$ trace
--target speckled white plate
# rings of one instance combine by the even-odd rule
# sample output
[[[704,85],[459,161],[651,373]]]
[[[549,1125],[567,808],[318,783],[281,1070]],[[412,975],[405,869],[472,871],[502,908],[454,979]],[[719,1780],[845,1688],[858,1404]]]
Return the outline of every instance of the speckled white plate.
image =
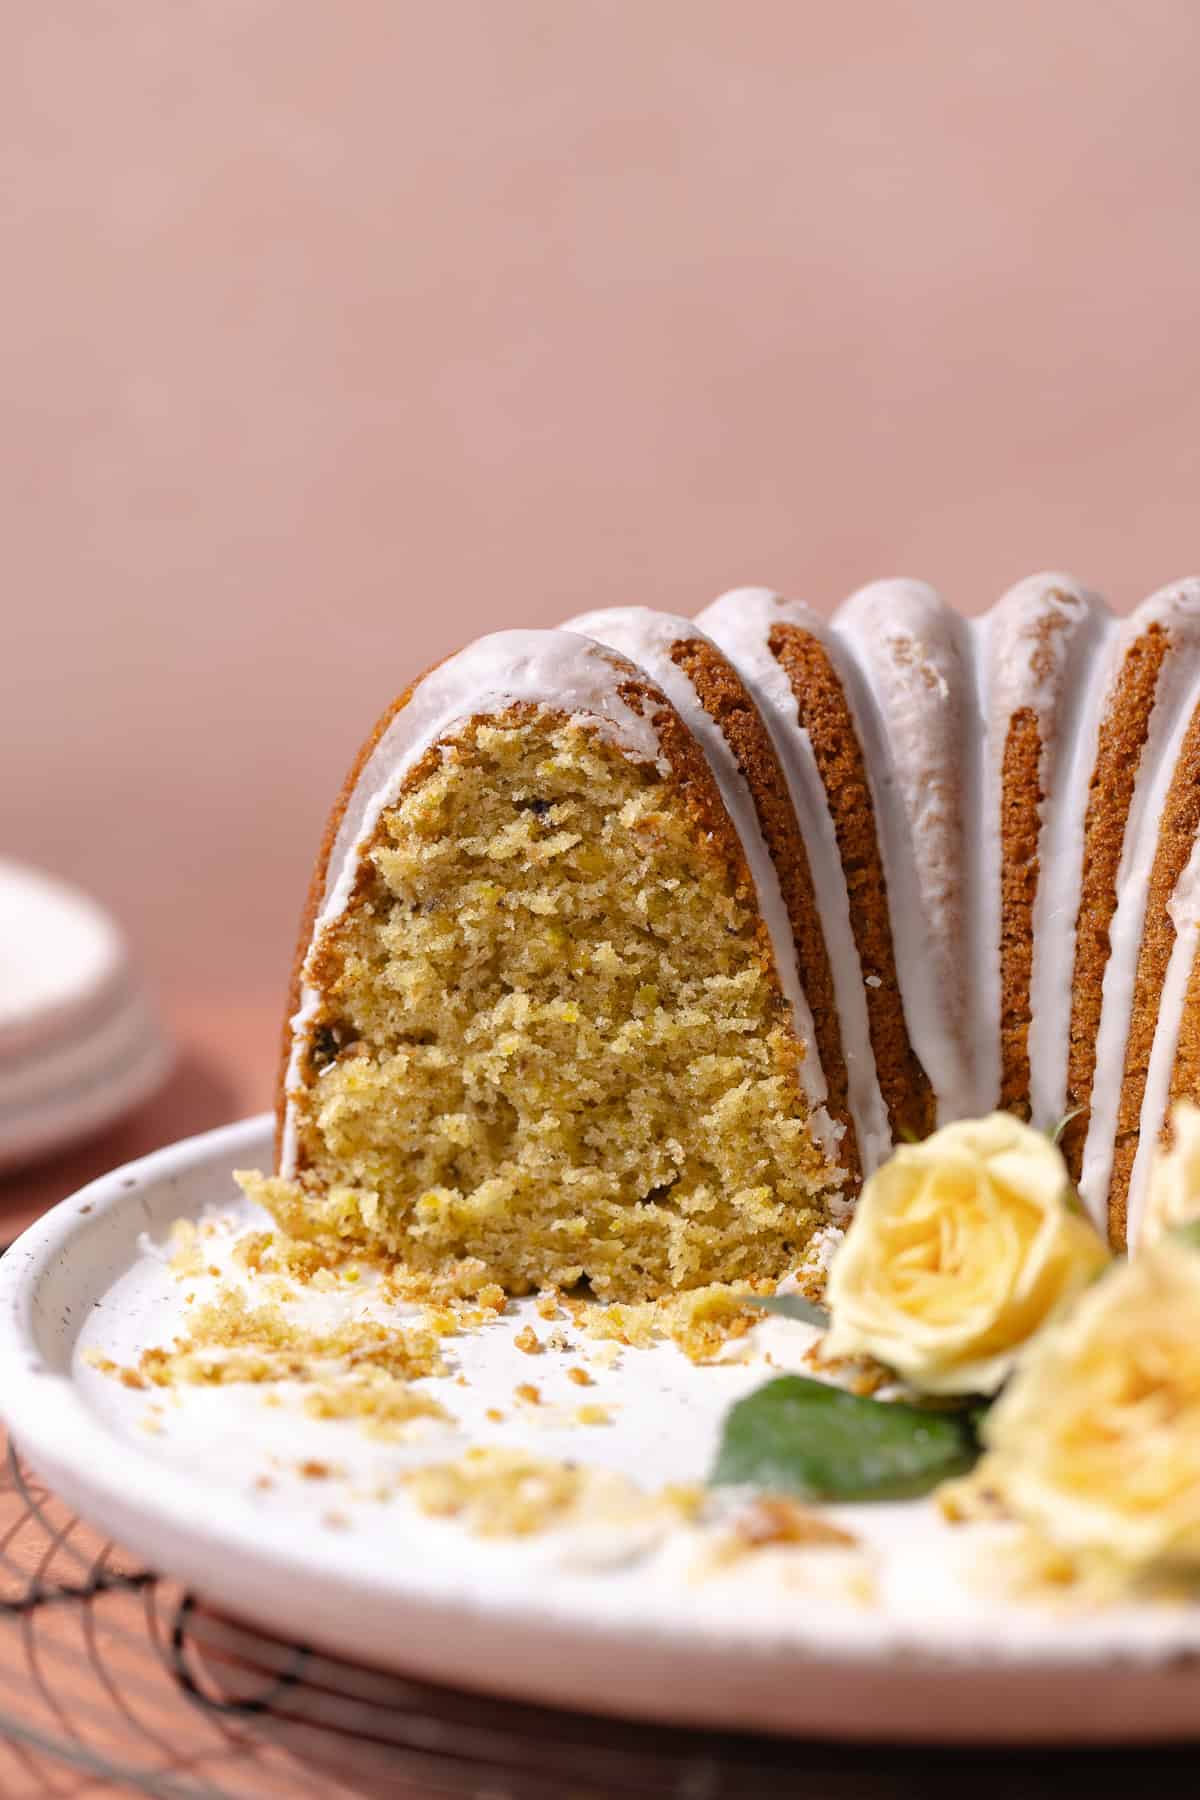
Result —
[[[1078,1742],[1200,1734],[1200,1608],[1127,1608],[1074,1614],[998,1599],[983,1574],[996,1546],[984,1527],[949,1529],[927,1503],[836,1510],[863,1546],[857,1551],[771,1549],[725,1563],[713,1554],[722,1526],[575,1526],[520,1540],[473,1537],[459,1522],[425,1517],[391,1478],[414,1463],[455,1458],[471,1443],[508,1444],[606,1465],[649,1487],[701,1479],[710,1461],[723,1408],[772,1372],[764,1357],[794,1364],[808,1341],[806,1328],[775,1319],[756,1329],[745,1360],[697,1369],[670,1346],[625,1351],[611,1369],[569,1320],[570,1351],[522,1355],[511,1340],[524,1323],[549,1331],[527,1303],[489,1327],[447,1340],[454,1371],[430,1383],[457,1424],[423,1423],[406,1444],[371,1442],[351,1423],[308,1418],[293,1391],[271,1406],[256,1387],[193,1388],[166,1402],[158,1435],[146,1431],[149,1393],[126,1388],[91,1365],[89,1350],[129,1362],[145,1345],[170,1342],[211,1277],[180,1282],[161,1253],[172,1220],[217,1215],[225,1221],[204,1250],[221,1267],[233,1233],[254,1218],[230,1181],[233,1168],[265,1164],[270,1154],[270,1122],[259,1118],[174,1146],[102,1179],[52,1211],[0,1261],[0,1409],[32,1467],[91,1522],[227,1611],[339,1653],[448,1682],[614,1714],[835,1737]],[[608,1426],[572,1422],[581,1400],[611,1408]],[[305,1479],[299,1465],[312,1458],[337,1468],[327,1479]],[[518,1382],[540,1387],[540,1407],[514,1401]],[[588,1364],[595,1386],[573,1386],[567,1368]],[[362,1291],[317,1305],[377,1305]]]

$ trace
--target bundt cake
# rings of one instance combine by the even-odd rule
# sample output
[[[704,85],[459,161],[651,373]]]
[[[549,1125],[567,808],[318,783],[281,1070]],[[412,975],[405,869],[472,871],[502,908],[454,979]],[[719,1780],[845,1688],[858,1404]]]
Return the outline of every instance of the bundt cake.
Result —
[[[979,620],[964,620],[917,582],[879,582],[853,595],[830,621],[762,589],[730,592],[692,622],[637,607],[582,615],[558,631],[504,632],[481,640],[418,680],[382,719],[351,772],[326,833],[301,934],[280,1081],[277,1174],[247,1181],[287,1231],[385,1252],[412,1270],[516,1290],[586,1281],[603,1298],[642,1298],[710,1282],[782,1277],[898,1141],[1000,1106],[1062,1136],[1085,1205],[1118,1248],[1136,1239],[1149,1158],[1173,1098],[1200,1094],[1200,580],[1165,589],[1124,620],[1064,575],[1024,581]]]

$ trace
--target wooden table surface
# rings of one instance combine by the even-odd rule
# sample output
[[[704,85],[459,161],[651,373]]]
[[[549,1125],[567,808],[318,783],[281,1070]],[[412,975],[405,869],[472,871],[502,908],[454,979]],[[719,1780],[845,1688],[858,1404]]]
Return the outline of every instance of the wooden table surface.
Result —
[[[1063,1786],[1113,1793],[1149,1783],[1167,1795],[1194,1791],[1195,1753],[1169,1750],[1006,1753],[778,1743],[631,1726],[457,1695],[315,1658],[272,1705],[230,1703],[212,1657],[245,1687],[246,1673],[283,1666],[294,1651],[256,1637],[222,1648],[223,1624],[190,1613],[188,1598],[76,1524],[69,1531],[54,1500],[25,1488],[15,1459],[0,1482],[0,1798],[156,1793],[197,1800],[262,1795],[394,1795],[406,1800],[467,1793],[523,1800],[600,1800],[608,1794],[693,1796],[711,1800],[803,1795],[805,1800],[972,1800],[1058,1794]],[[132,1117],[87,1145],[0,1183],[0,1236],[7,1243],[39,1212],[114,1166],[185,1135],[215,1127],[271,1104],[279,1010],[273,1001],[182,1000],[167,1011],[179,1052],[175,1071],[159,1096]],[[179,1659],[181,1643],[192,1644],[207,1670],[200,1694]],[[124,1768],[116,1780],[95,1773],[97,1766]],[[474,1761],[481,1738],[490,1748]]]

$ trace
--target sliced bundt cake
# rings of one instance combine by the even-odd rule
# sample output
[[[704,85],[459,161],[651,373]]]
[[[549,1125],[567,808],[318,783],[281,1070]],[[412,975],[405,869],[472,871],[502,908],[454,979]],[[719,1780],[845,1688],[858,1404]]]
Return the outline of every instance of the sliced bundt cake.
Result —
[[[1065,1124],[1064,1151],[1088,1207],[1117,1247],[1137,1238],[1148,1163],[1172,1098],[1200,1098],[1200,582],[1177,583],[1121,621],[1068,576],[1023,581],[981,619],[965,621],[919,582],[874,583],[827,620],[764,589],[737,590],[691,622],[638,607],[583,615],[561,632],[499,633],[440,665],[400,699],[365,746],[330,824],[302,933],[281,1078],[278,1174],[249,1184],[291,1232],[369,1246],[462,1286],[589,1282],[604,1297],[639,1298],[713,1281],[782,1276],[900,1139],[1003,1106],[1049,1131]]]
[[[1172,1099],[1200,1094],[1200,581],[1166,587],[1123,621],[1066,575],[1041,575],[1020,584],[978,620],[962,621],[921,584],[889,581],[860,591],[827,622],[763,589],[728,594],[698,619],[744,676],[774,728],[812,857],[840,864],[845,900],[828,881],[822,916],[846,1026],[858,1001],[842,1002],[847,986],[864,988],[872,1059],[893,1134],[1002,1106],[1050,1131],[1063,1124],[1066,1158],[1090,1212],[1118,1248],[1137,1239],[1149,1161]]]
[[[735,759],[698,737],[642,669],[578,634],[529,631],[488,637],[418,681],[371,738],[332,820],[303,935],[281,1104],[279,1175],[255,1188],[293,1236],[321,1232],[388,1251],[419,1271],[457,1266],[463,1287],[498,1282],[511,1290],[586,1280],[603,1296],[634,1298],[717,1280],[781,1276],[793,1263],[841,1187],[840,1134],[796,1016],[807,1019],[788,916],[769,856],[753,831],[744,840],[729,809],[754,817]]]

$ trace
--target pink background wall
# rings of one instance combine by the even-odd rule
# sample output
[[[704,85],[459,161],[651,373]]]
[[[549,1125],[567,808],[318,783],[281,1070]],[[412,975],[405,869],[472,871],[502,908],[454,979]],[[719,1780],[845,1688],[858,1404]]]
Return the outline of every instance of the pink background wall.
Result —
[[[1123,603],[1200,563],[1200,234],[1198,227],[1200,16],[1191,0],[825,5],[704,0],[202,0],[71,0],[2,9],[0,28],[3,213],[0,456],[4,596],[0,648],[0,846],[83,880],[120,909],[164,986],[278,988],[319,823],[359,735],[411,672],[478,630],[634,600],[690,611],[732,582],[768,581],[824,606],[873,575],[921,573],[970,610],[1036,566],[1069,566]]]

